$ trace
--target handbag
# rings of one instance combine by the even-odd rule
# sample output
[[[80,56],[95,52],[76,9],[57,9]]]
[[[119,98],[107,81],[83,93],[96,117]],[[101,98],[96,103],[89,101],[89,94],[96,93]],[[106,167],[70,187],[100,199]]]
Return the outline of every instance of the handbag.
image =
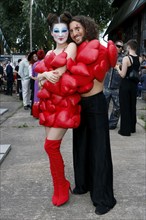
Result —
[[[134,70],[133,68],[132,71],[129,73],[128,78],[130,80],[136,83],[139,83],[140,81],[140,76],[139,71]],[[128,56],[131,63],[132,66],[133,64],[130,57]]]
[[[129,74],[129,77],[128,78],[133,81],[137,83],[140,82],[140,77],[139,72],[133,69]]]

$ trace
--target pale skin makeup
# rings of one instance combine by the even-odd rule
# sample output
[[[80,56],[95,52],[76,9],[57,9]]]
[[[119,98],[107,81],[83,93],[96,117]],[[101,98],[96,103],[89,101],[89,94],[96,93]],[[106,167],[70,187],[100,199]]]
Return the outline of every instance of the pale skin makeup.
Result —
[[[66,42],[68,38],[69,33],[68,30],[67,25],[63,23],[58,23],[60,24],[55,24],[51,33],[51,34],[53,37],[55,42],[59,44],[62,44]]]

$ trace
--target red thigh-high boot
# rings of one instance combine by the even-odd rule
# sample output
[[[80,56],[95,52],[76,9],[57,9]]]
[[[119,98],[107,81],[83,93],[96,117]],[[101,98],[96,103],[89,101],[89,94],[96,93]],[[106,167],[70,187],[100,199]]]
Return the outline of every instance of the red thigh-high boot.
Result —
[[[68,180],[66,180],[64,170],[64,164],[61,153],[60,152],[60,148],[61,140],[50,140],[46,139],[44,147],[46,152],[47,152],[50,162],[50,168],[53,181],[54,189],[54,193],[52,199],[52,203],[57,206],[59,206],[67,202],[69,198],[69,194],[70,184]]]

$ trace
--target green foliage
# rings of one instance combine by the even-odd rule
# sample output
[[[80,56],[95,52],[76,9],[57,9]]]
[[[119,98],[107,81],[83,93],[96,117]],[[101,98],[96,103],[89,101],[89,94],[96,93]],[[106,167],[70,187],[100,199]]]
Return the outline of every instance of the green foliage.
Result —
[[[99,26],[101,31],[104,29],[109,20],[110,21],[112,17],[111,2],[108,0],[50,0],[34,0],[32,8],[32,45],[33,49],[37,49],[41,48],[47,51],[51,47],[52,41],[51,37],[50,37],[46,21],[47,16],[49,12],[60,14],[65,10],[69,11],[74,15],[80,14],[84,15],[89,16],[95,19]],[[16,51],[21,53],[29,50],[30,40],[30,30],[29,26],[30,20],[30,0],[0,0],[0,20],[2,31],[9,46],[14,53],[16,49]]]
[[[18,26],[19,28],[21,24],[21,18],[19,18],[19,13],[20,15],[22,6],[21,1],[17,0],[13,1],[9,0],[5,1],[6,0],[1,0],[0,5],[0,20],[1,28],[6,39],[8,44],[12,49],[16,47],[16,41],[18,34],[19,30]]]

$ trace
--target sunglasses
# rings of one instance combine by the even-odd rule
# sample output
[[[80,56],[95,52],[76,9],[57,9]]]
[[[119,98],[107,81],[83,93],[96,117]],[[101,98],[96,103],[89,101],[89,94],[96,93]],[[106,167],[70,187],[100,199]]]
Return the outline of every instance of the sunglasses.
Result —
[[[124,47],[120,45],[116,45],[117,46],[115,47],[122,48]]]

